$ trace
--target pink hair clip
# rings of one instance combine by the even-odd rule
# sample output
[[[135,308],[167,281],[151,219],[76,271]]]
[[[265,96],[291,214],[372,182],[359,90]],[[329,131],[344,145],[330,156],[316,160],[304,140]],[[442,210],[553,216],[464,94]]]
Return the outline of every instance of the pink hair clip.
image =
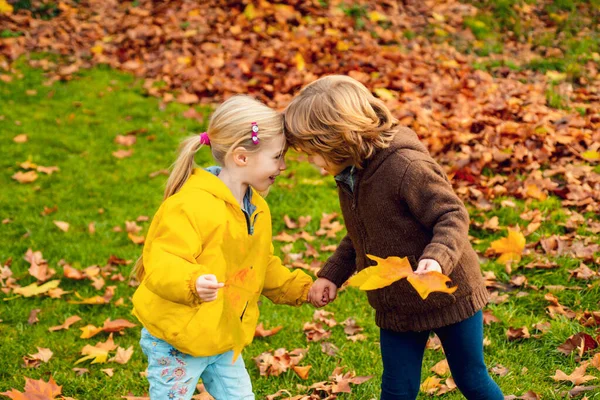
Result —
[[[259,144],[259,140],[258,136],[259,128],[256,122],[252,122],[252,129],[251,127],[252,135],[252,141],[254,145],[255,145]]]
[[[200,144],[205,145],[211,146],[210,145],[210,140],[208,135],[207,132],[203,132],[200,136]]]

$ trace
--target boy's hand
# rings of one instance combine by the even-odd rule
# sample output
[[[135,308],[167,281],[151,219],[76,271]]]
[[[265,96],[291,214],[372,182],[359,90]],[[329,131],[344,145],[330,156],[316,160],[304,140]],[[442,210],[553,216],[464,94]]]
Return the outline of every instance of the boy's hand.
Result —
[[[308,300],[316,307],[323,307],[336,298],[337,290],[337,286],[332,282],[325,278],[318,278],[313,284],[310,289],[308,296]]]
[[[204,274],[206,275],[201,275],[197,278],[195,286],[200,299],[204,302],[214,301],[217,297],[218,289],[223,287],[225,285],[223,283],[219,283],[215,275],[211,274]]]
[[[436,271],[442,273],[442,270],[440,265],[436,260],[430,259],[422,259],[419,263],[417,268],[415,271],[416,274],[423,274],[429,272]]]

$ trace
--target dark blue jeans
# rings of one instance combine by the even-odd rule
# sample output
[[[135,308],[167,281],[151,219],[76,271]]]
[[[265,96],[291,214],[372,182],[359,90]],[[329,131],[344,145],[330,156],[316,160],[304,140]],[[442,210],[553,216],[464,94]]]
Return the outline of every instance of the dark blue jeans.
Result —
[[[440,339],[455,383],[464,396],[469,400],[503,400],[504,396],[499,388],[489,375],[483,358],[483,313],[480,311],[473,316],[458,323],[434,330]],[[420,387],[421,371],[424,352],[430,331],[418,332],[394,332],[389,330],[381,329],[381,350],[384,370],[382,378],[382,387],[381,400],[413,400],[417,397]]]

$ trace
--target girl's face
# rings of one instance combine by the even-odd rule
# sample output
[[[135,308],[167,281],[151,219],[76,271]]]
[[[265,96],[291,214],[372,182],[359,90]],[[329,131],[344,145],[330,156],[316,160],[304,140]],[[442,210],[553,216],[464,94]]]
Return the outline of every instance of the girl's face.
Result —
[[[285,137],[282,133],[275,138],[263,144],[261,142],[261,148],[258,152],[249,154],[248,167],[247,183],[260,192],[264,192],[275,182],[275,178],[284,170],[287,168],[284,159],[286,142]]]

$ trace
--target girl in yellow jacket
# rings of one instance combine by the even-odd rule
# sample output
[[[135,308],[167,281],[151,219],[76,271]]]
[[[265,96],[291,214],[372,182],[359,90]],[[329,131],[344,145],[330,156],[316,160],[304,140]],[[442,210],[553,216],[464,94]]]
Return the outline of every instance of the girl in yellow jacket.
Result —
[[[279,304],[299,305],[305,302],[313,279],[300,270],[292,272],[273,254],[271,216],[267,204],[258,192],[266,192],[286,165],[283,159],[286,145],[281,114],[247,96],[236,96],[227,100],[215,110],[206,133],[185,140],[167,183],[163,202],[153,219],[142,255],[135,268],[140,284],[133,297],[134,313],[143,326],[140,344],[148,359],[148,375],[150,399],[190,399],[200,376],[209,393],[218,400],[254,399],[249,377],[240,354],[241,350],[252,341],[259,315],[258,300],[260,293]],[[210,145],[213,157],[221,165],[207,170],[194,168],[194,155],[204,145]]]

